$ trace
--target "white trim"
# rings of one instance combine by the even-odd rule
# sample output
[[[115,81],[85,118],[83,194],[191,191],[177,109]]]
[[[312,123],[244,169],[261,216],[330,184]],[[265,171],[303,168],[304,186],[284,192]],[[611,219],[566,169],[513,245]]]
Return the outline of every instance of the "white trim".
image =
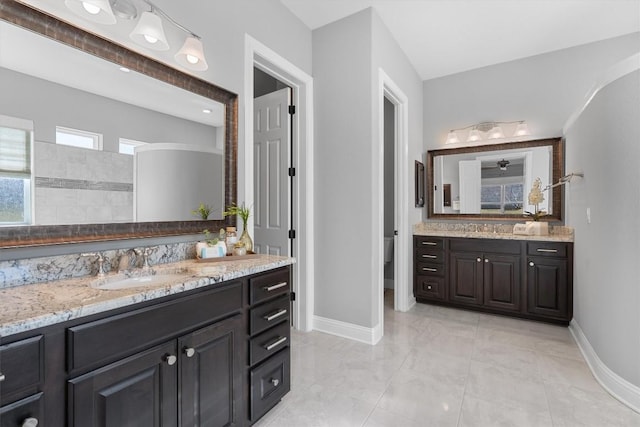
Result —
[[[403,266],[409,265],[409,248],[410,242],[409,211],[408,156],[409,145],[408,136],[408,98],[395,82],[387,75],[383,69],[378,68],[378,128],[379,138],[377,170],[374,164],[374,176],[377,176],[377,193],[378,207],[374,214],[374,225],[373,246],[377,248],[378,260],[374,282],[378,291],[373,298],[373,310],[377,310],[380,320],[378,325],[383,331],[384,321],[384,265],[383,261],[384,241],[384,224],[379,219],[384,211],[384,174],[379,172],[383,170],[384,143],[384,97],[390,100],[395,106],[395,199],[395,228],[397,232],[394,243],[394,310],[407,311],[416,303],[409,285],[408,269]]]
[[[170,150],[177,151],[187,151],[207,153],[223,155],[223,151],[213,147],[204,147],[192,144],[172,143],[143,143],[135,148],[135,152],[137,153],[141,152]]]
[[[569,328],[581,352],[594,376],[601,386],[607,390],[611,395],[640,414],[640,388],[627,381],[608,368],[604,362],[600,359],[577,322],[574,318],[570,323]]]
[[[299,330],[310,331],[313,325],[314,291],[314,172],[313,155],[314,151],[313,124],[314,111],[313,106],[313,78],[296,66],[266,46],[245,33],[244,90],[244,149],[239,148],[240,162],[244,161],[244,200],[254,200],[253,157],[253,68],[258,67],[295,89],[293,102],[299,107],[294,118],[293,138],[295,165],[299,179],[294,191],[294,226],[297,232],[294,245],[297,261],[293,268],[295,300],[293,326]],[[247,227],[253,232],[253,221],[251,217]]]
[[[585,102],[570,116],[563,128],[563,135],[566,135],[569,130],[584,111],[599,91],[616,80],[630,73],[640,69],[640,52],[639,52],[617,63],[608,69],[600,78],[589,92],[585,98]]]
[[[342,337],[361,342],[372,345],[375,345],[382,337],[382,325],[380,324],[373,328],[369,328],[358,325],[318,316],[313,316],[313,328],[314,330]]]

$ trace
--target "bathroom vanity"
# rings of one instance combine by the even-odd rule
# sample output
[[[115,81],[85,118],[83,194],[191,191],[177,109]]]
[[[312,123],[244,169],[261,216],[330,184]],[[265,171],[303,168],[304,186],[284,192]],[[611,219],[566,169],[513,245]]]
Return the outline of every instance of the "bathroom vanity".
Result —
[[[573,245],[571,236],[518,236],[509,234],[442,232],[438,233],[414,234],[414,294],[418,302],[431,303],[563,324],[568,324],[572,318],[573,292]]]
[[[139,426],[144,425],[181,426],[244,426],[253,424],[278,402],[290,389],[290,283],[292,258],[261,256],[252,260],[206,264],[191,260],[178,263],[185,275],[169,284],[117,290],[102,290],[90,286],[91,277],[0,289],[0,422],[1,426],[57,426]]]

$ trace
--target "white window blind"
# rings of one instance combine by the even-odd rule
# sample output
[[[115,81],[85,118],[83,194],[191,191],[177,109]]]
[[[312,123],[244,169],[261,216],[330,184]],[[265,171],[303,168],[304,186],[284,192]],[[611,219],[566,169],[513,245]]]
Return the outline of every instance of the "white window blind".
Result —
[[[24,120],[11,118],[4,116],[0,116],[0,175],[5,177],[26,178],[30,178],[31,174],[31,135],[33,127],[32,122]]]

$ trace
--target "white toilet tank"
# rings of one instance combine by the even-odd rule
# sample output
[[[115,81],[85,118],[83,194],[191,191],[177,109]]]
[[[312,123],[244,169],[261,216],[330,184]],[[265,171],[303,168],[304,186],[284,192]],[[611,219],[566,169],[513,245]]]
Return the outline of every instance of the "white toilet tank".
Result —
[[[394,241],[394,237],[384,237],[384,262],[385,264],[391,262],[393,259],[394,253],[394,249],[393,245]]]

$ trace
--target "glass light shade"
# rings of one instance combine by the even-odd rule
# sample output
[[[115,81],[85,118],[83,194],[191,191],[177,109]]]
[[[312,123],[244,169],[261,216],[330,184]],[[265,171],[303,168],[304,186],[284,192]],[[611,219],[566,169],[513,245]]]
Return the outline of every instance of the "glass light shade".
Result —
[[[197,71],[203,71],[208,69],[208,65],[205,58],[201,40],[194,37],[187,37],[184,44],[180,50],[176,53],[175,58],[178,63],[186,68]]]
[[[488,139],[497,139],[504,138],[504,135],[503,131],[499,125],[496,125],[490,130],[488,135]]]
[[[164,32],[162,22],[160,17],[154,13],[145,11],[142,14],[136,26],[130,35],[130,38],[142,46],[155,50],[163,51],[170,49]]]
[[[523,136],[530,135],[530,132],[526,123],[524,122],[520,122],[517,126],[515,132],[515,136]]]
[[[445,144],[452,144],[459,143],[460,141],[456,132],[452,130],[452,131],[449,132]]]
[[[65,6],[74,13],[79,16],[90,21],[95,22],[100,24],[111,25],[116,23],[116,19],[108,0],[65,0]]]
[[[481,136],[479,131],[478,130],[474,128],[469,133],[469,135],[467,139],[467,142],[475,142],[481,140]]]

